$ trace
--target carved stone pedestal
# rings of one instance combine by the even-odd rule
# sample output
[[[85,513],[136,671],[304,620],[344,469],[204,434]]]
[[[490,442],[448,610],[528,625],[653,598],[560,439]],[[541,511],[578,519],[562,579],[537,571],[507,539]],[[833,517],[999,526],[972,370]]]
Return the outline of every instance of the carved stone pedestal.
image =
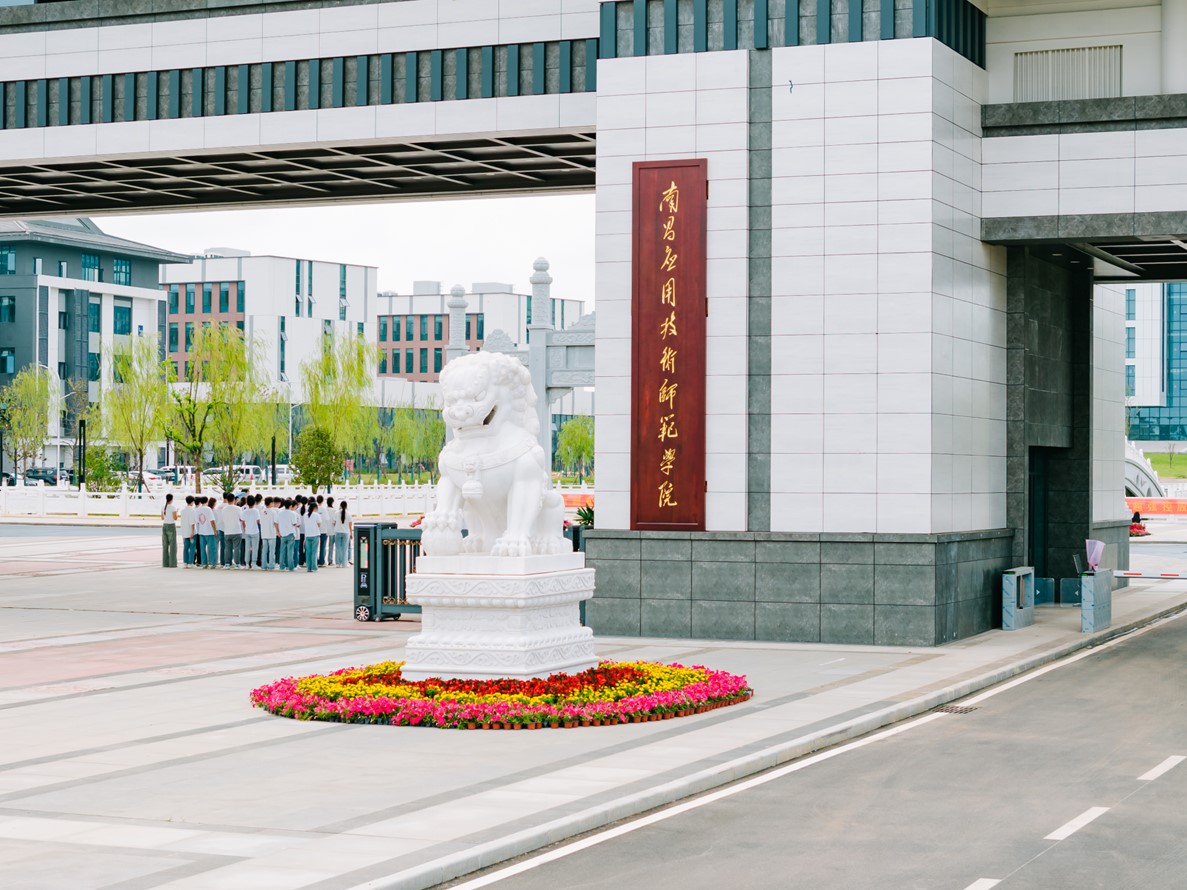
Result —
[[[559,671],[574,673],[596,666],[592,631],[579,624],[579,603],[594,593],[594,570],[584,568],[584,553],[518,557],[477,556],[421,557],[407,580],[407,599],[422,606],[422,632],[408,640],[403,676],[414,681],[432,677],[478,679],[545,677]]]

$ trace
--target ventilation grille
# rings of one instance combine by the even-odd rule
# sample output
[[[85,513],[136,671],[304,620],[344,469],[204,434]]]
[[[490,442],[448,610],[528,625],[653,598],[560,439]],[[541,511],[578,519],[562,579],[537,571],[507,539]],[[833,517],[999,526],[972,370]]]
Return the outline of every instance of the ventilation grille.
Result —
[[[1122,96],[1122,47],[1118,45],[1016,53],[1014,59],[1014,100],[1020,102],[1079,99],[1112,98]]]

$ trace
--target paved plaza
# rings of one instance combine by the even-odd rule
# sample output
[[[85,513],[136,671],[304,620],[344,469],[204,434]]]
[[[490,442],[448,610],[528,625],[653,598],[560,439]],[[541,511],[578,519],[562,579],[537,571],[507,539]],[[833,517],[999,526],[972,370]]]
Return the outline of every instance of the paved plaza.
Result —
[[[599,638],[599,656],[700,663],[748,675],[757,695],[745,705],[663,723],[531,732],[468,732],[296,722],[251,709],[249,690],[272,679],[401,657],[406,639],[420,627],[416,620],[363,624],[351,620],[348,570],[288,573],[208,572],[160,569],[157,533],[142,529],[0,525],[0,789],[0,885],[11,890],[113,888],[223,889],[427,887],[610,822],[724,783],[923,711],[1089,644],[1075,609],[1041,609],[1037,626],[1013,633],[996,631],[936,649],[647,639]],[[1117,593],[1110,634],[1187,607],[1187,582],[1148,582]],[[1172,555],[1143,556],[1138,547],[1136,567],[1173,571],[1182,561]]]

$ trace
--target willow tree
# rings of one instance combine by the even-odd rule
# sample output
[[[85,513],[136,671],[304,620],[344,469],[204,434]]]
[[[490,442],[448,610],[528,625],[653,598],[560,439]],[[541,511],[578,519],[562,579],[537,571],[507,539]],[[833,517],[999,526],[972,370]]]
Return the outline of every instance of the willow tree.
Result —
[[[586,415],[570,418],[559,430],[557,444],[557,457],[566,469],[576,470],[580,478],[584,479],[594,454],[594,430],[593,417]]]
[[[373,370],[377,364],[379,349],[360,336],[331,333],[324,336],[321,349],[300,365],[300,373],[304,398],[303,405],[309,424],[328,433],[334,449],[341,453],[354,452],[370,448],[372,435],[371,406],[373,387]]]
[[[10,383],[0,389],[0,406],[5,407],[0,422],[4,422],[3,437],[5,449],[12,458],[14,473],[18,470],[23,474],[30,460],[39,452],[47,439],[51,405],[53,400],[51,373],[42,367],[30,364],[16,374]]]
[[[138,475],[138,488],[143,484],[144,456],[152,445],[162,439],[165,433],[169,399],[168,391],[169,365],[160,358],[157,337],[151,336],[132,337],[128,343],[105,349],[111,374],[110,380],[104,382],[104,391],[100,400],[105,435],[110,443],[134,456]]]
[[[259,447],[267,422],[264,415],[271,408],[264,394],[265,377],[259,342],[243,336],[236,326],[225,324],[204,324],[196,329],[187,346],[188,357],[180,377],[171,389],[171,403],[166,429],[178,448],[194,467],[196,489],[200,492],[205,453],[208,447],[232,469],[241,451]]]

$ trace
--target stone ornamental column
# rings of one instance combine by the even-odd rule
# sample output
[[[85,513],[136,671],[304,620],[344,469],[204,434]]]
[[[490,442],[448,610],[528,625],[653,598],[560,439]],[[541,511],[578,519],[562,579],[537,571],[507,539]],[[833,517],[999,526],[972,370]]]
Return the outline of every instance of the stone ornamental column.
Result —
[[[1164,93],[1170,94],[1187,93],[1187,53],[1183,52],[1187,44],[1187,0],[1162,0],[1162,88]]]
[[[533,264],[534,272],[530,279],[532,287],[532,322],[529,326],[529,367],[533,387],[538,397],[537,410],[539,425],[539,442],[544,450],[551,469],[552,449],[551,416],[547,382],[547,354],[553,328],[552,321],[552,300],[550,294],[550,286],[553,280],[548,273],[549,263],[544,257],[538,257]]]
[[[451,290],[447,306],[449,310],[449,322],[450,326],[448,344],[446,351],[446,362],[451,361],[465,354],[469,351],[467,340],[465,334],[465,325],[466,311],[468,304],[465,298],[465,289],[460,285],[455,285]]]

